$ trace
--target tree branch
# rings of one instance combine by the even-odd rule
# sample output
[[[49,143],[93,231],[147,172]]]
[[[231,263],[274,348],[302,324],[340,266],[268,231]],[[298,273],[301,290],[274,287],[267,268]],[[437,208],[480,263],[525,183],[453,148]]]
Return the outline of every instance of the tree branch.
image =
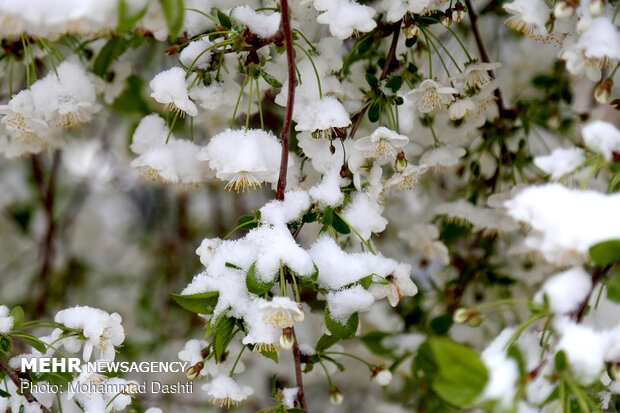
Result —
[[[379,79],[381,81],[385,80],[390,73],[394,70],[393,62],[395,58],[396,50],[400,33],[400,28],[402,23],[402,19],[392,25],[392,30],[393,34],[392,41],[390,47],[383,70]],[[370,105],[366,105],[356,117],[354,124],[349,135],[352,140],[361,122],[369,108]]]
[[[477,22],[477,15],[470,0],[465,0],[466,5],[467,7],[472,29],[482,62],[490,63],[490,60],[483,43],[478,29]],[[505,109],[500,89],[498,87],[493,91],[497,99],[496,103],[498,108],[500,118],[504,117]],[[495,75],[493,71],[489,70],[488,72],[493,79],[495,79]]]
[[[49,409],[48,409],[39,402],[30,391],[27,387],[22,390],[22,382],[17,371],[12,368],[0,357],[0,370],[4,371],[9,379],[13,382],[17,389],[21,390],[24,397],[29,403],[38,403],[43,413],[51,413]]]
[[[277,186],[276,199],[281,201],[284,200],[284,194],[286,186],[286,178],[288,167],[288,158],[290,131],[293,111],[296,81],[297,83],[295,68],[294,54],[292,37],[287,0],[281,0],[281,24],[286,46],[286,51],[288,67],[288,92],[286,114],[281,134],[282,146],[282,150],[280,170]]]

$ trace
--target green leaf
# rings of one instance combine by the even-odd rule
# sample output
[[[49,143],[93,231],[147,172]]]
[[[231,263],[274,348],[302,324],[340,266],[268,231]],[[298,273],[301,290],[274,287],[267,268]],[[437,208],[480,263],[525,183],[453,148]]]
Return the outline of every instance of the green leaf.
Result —
[[[215,328],[213,341],[216,360],[216,362],[220,362],[221,358],[225,351],[233,336],[234,323],[234,319],[227,317],[223,317],[218,323]]]
[[[93,73],[101,77],[104,77],[112,63],[117,59],[127,50],[129,43],[124,37],[113,37],[105,44],[95,59],[93,66]]]
[[[255,266],[255,261],[250,267],[247,272],[246,277],[246,286],[249,292],[254,293],[252,294],[262,295],[268,292],[274,285],[277,278],[275,273],[272,281],[268,282],[264,282],[256,273]]]
[[[23,323],[24,319],[24,312],[21,306],[15,306],[11,311],[9,315],[13,318],[14,322],[13,325],[13,329],[17,328]]]
[[[119,20],[117,30],[120,32],[125,32],[131,30],[144,15],[146,14],[147,8],[146,6],[142,8],[139,12],[133,15],[130,15],[128,9],[127,0],[119,0]]]
[[[255,228],[258,226],[256,217],[253,215],[244,215],[238,218],[236,225],[239,229],[250,230]]]
[[[620,261],[620,240],[616,239],[617,240],[610,240],[599,243],[592,246],[589,250],[589,254],[592,261],[599,266],[604,266],[612,264]]]
[[[11,336],[18,338],[38,351],[44,355],[47,349],[46,344],[37,338],[29,334],[25,333],[12,333]]]
[[[261,74],[262,78],[271,86],[275,88],[280,88],[283,86],[281,82],[276,79],[275,77],[268,73],[262,70]]]
[[[370,73],[366,73],[365,77],[368,84],[373,88],[378,88],[379,84],[378,80],[375,75],[374,75]]]
[[[376,122],[379,120],[381,112],[381,105],[377,102],[373,102],[370,106],[368,112],[368,117],[371,123],[372,122]]]
[[[192,312],[199,314],[211,314],[217,304],[219,293],[218,291],[212,291],[187,295],[175,294],[171,293],[172,298],[182,307]]]
[[[488,371],[476,352],[464,345],[442,338],[430,338],[427,343],[437,370],[432,378],[431,387],[436,394],[446,401],[460,407],[470,406],[477,398],[483,390],[488,380]]]
[[[343,234],[348,234],[352,231],[351,230],[348,224],[336,213],[334,213],[333,216],[333,221],[331,225],[332,225],[335,230]]]
[[[326,326],[332,335],[339,339],[350,339],[354,337],[358,327],[359,322],[359,318],[358,313],[354,313],[347,321],[346,324],[343,324],[338,321],[331,318],[328,307],[326,304],[325,309],[325,318]]]
[[[327,349],[337,343],[339,340],[338,338],[332,335],[323,334],[317,343],[316,348],[316,352],[320,352]]]
[[[395,335],[388,332],[377,331],[373,331],[365,335],[361,338],[362,343],[373,353],[383,357],[389,357],[393,356],[393,351],[382,344],[382,341],[387,337],[391,337]]]
[[[266,358],[267,358],[274,361],[276,363],[278,363],[279,359],[278,358],[278,353],[275,351],[270,352],[264,351],[260,352],[260,354]]]
[[[229,17],[219,9],[216,9],[218,20],[221,25],[228,29],[231,29],[232,27],[231,21]]]
[[[566,354],[562,349],[555,354],[554,358],[554,362],[555,370],[558,372],[562,372],[566,370],[568,366],[568,363]]]
[[[11,394],[1,389],[0,390],[0,397],[7,398],[11,397]]]
[[[316,221],[318,217],[318,213],[314,212],[308,212],[310,213],[306,213],[302,218],[302,221],[305,223],[311,223]]]
[[[449,331],[453,324],[453,318],[450,314],[446,314],[433,318],[430,323],[430,326],[434,334],[439,335],[445,335]]]
[[[228,262],[226,262],[225,265],[226,267],[238,270],[242,270],[242,268],[232,263]]]
[[[607,298],[611,301],[616,303],[620,303],[620,273],[611,278],[607,285]]]
[[[388,88],[394,93],[398,92],[398,91],[401,87],[403,83],[403,78],[400,76],[394,76],[388,80],[386,84],[387,89]]]
[[[0,350],[4,351],[5,352],[9,352],[11,348],[11,341],[6,336],[2,335],[0,335]]]
[[[323,212],[323,216],[322,223],[327,226],[331,226],[333,222],[334,219],[334,215],[332,210],[331,207],[327,207]]]
[[[182,26],[184,17],[184,7],[183,0],[159,0],[166,19],[170,37],[172,41],[175,41],[178,34]]]

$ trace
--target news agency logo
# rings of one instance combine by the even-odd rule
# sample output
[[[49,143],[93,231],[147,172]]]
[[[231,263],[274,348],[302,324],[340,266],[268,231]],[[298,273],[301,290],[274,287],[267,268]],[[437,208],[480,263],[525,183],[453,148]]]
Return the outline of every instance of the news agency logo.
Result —
[[[21,358],[21,372],[48,373],[81,373],[84,371],[96,373],[185,373],[188,366],[189,362],[163,362],[159,361],[143,362],[130,362],[124,361],[120,362],[100,360],[83,364],[80,358],[72,358],[37,357],[29,359]]]

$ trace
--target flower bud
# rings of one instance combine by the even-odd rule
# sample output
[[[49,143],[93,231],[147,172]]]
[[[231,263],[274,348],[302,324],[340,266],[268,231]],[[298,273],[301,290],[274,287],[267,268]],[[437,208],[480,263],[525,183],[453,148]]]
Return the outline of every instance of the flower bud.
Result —
[[[386,386],[391,382],[392,378],[392,374],[389,370],[379,366],[375,366],[372,371],[371,379],[381,386]]]
[[[595,17],[599,15],[603,12],[605,4],[604,5],[604,0],[591,0],[589,4],[588,5],[588,9],[591,15],[591,16]]]
[[[402,151],[397,154],[397,155],[395,163],[394,168],[397,172],[402,173],[406,168],[408,164],[407,159],[406,161],[405,155],[403,151]]]
[[[485,318],[480,315],[477,314],[468,320],[468,324],[472,327],[477,327],[481,325]]]
[[[452,19],[456,22],[460,22],[465,16],[466,10],[464,6],[463,6],[461,2],[458,2],[452,10]]]
[[[568,4],[568,3],[564,1],[560,1],[556,3],[556,4],[553,11],[554,16],[558,19],[567,19],[571,17],[573,15],[574,11],[574,7]]]
[[[611,94],[611,89],[613,85],[613,82],[611,78],[607,78],[600,83],[594,90],[594,97],[597,102],[601,104],[605,104],[609,101]]]
[[[451,15],[449,14],[445,14],[440,17],[441,24],[445,26],[445,27],[449,27],[451,23]]]
[[[581,18],[580,18],[576,26],[577,33],[581,35],[582,34],[589,28],[592,21],[593,20],[589,17],[585,16]]]
[[[291,328],[284,328],[282,334],[280,338],[280,344],[283,349],[287,350],[292,348],[294,344],[295,340],[293,333]]]
[[[461,307],[456,310],[453,316],[453,318],[454,322],[458,324],[462,324],[468,321],[477,314],[476,310],[472,308],[465,308]]]
[[[410,39],[414,37],[419,35],[420,31],[419,27],[417,25],[413,24],[405,27],[404,31],[405,37],[406,39]]]
[[[201,362],[200,362],[195,365],[191,367],[187,370],[187,378],[191,380],[196,379],[200,374],[204,366],[205,365]]]
[[[329,400],[331,404],[336,406],[341,405],[344,399],[344,396],[340,391],[338,388],[334,387],[329,390]]]

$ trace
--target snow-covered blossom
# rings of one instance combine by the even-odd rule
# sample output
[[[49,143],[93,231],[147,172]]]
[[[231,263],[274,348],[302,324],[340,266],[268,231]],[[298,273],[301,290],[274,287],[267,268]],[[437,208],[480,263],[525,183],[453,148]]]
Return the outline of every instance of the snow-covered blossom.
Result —
[[[179,59],[182,64],[187,67],[192,67],[196,69],[206,69],[210,63],[211,59],[211,50],[209,50],[214,44],[206,37],[201,37],[201,38],[190,43],[180,52]]]
[[[136,381],[131,381],[116,377],[110,378],[94,372],[90,371],[87,365],[82,365],[82,371],[78,377],[74,378],[67,392],[67,396],[68,400],[73,400],[83,407],[85,412],[107,412],[124,410],[131,402],[131,397],[138,385]],[[78,390],[76,392],[71,392],[72,387]],[[86,392],[82,391],[83,388],[89,389]],[[91,391],[92,387],[96,391]],[[103,392],[98,390],[103,388]]]
[[[236,406],[241,403],[254,393],[254,390],[250,387],[245,385],[241,385],[237,383],[231,378],[226,375],[219,375],[201,387],[208,395],[212,404],[228,408]]]
[[[516,0],[510,3],[504,4],[504,8],[511,16],[505,21],[510,27],[529,36],[534,35],[547,35],[546,24],[550,15],[550,10],[543,0]]]
[[[557,314],[568,314],[573,312],[578,309],[581,303],[585,300],[589,293],[592,285],[591,276],[581,267],[574,267],[557,274],[546,280],[541,288],[534,298],[534,302],[543,303],[543,296],[546,296],[550,311]]]
[[[378,300],[386,297],[391,306],[395,307],[402,298],[415,295],[418,290],[416,286],[409,277],[396,277],[391,274],[384,278],[387,283],[373,284],[369,287],[369,292]]]
[[[387,20],[391,22],[395,22],[399,20],[408,12],[415,14],[422,14],[432,2],[432,0],[383,0],[381,7],[387,11]]]
[[[387,219],[382,216],[383,209],[382,205],[367,192],[357,192],[352,197],[351,202],[347,204],[341,215],[364,239],[369,239],[372,233],[380,233],[384,231],[388,223]]]
[[[432,79],[426,79],[417,87],[406,94],[411,95],[416,99],[418,110],[422,113],[429,113],[442,110],[453,101],[455,100],[453,95],[459,93],[455,88],[443,86]]]
[[[136,154],[141,155],[152,149],[165,143],[169,133],[169,130],[163,118],[156,114],[152,114],[143,117],[134,132],[132,138],[132,142],[129,147]]]
[[[427,172],[428,168],[426,165],[420,165],[418,166],[410,164],[401,172],[396,172],[385,184],[386,189],[393,187],[396,191],[411,190],[417,185],[422,175]]]
[[[463,72],[453,76],[452,80],[464,80],[465,82],[466,88],[480,88],[494,81],[489,72],[502,66],[502,64],[498,62],[487,63],[481,62],[474,62],[465,66]]]
[[[218,179],[228,181],[226,189],[245,192],[261,186],[262,182],[267,182],[273,184],[277,182],[280,164],[281,146],[272,133],[259,130],[233,130],[229,129],[212,137],[207,146],[202,148],[196,157],[200,160],[209,161],[209,167],[214,170]]]
[[[44,141],[49,130],[49,126],[40,114],[36,112],[34,100],[32,92],[28,89],[26,89],[13,96],[6,105],[0,106],[0,114],[4,115],[1,122],[5,125],[14,140],[23,140],[28,142],[37,141]]]
[[[409,142],[409,138],[385,127],[381,126],[374,131],[370,136],[362,137],[355,142],[355,148],[362,151],[366,151],[366,157],[379,160],[380,161],[386,161],[394,158],[397,154],[397,147],[400,151]]]
[[[193,366],[202,361],[203,361],[204,357],[201,351],[209,344],[204,340],[192,339],[187,342],[182,350],[178,354],[178,358],[183,361],[188,362],[190,366]]]
[[[585,76],[592,81],[598,81],[601,77],[601,70],[597,65],[593,65],[585,55],[585,51],[576,45],[567,46],[567,47],[559,53],[559,58],[565,61],[567,70],[573,75],[581,77]]]
[[[56,74],[53,70],[45,77],[34,83],[31,87],[32,95],[37,113],[54,126],[66,128],[73,128],[90,121],[93,114],[97,112],[100,108],[96,101],[95,87],[83,68],[78,64],[69,61],[65,61],[57,67]]]
[[[262,312],[264,322],[280,329],[291,327],[294,322],[300,322],[304,320],[305,316],[304,312],[300,304],[293,301],[287,297],[274,297],[272,300],[259,303],[258,309]]]
[[[584,54],[590,63],[600,68],[611,68],[620,57],[620,33],[616,27],[608,17],[598,17],[593,20],[589,27],[581,36],[576,46],[584,50]]]
[[[182,116],[186,113],[193,117],[198,114],[196,105],[190,100],[187,83],[185,77],[185,71],[179,67],[174,67],[158,74],[151,80],[150,87],[152,90],[151,97],[160,103],[164,105],[165,110],[169,109]]]
[[[97,356],[99,360],[113,361],[115,357],[115,346],[122,344],[125,338],[124,330],[121,324],[122,320],[121,316],[117,313],[110,314],[102,310],[86,306],[77,306],[59,311],[55,316],[54,321],[61,323],[71,328],[81,330],[85,338],[85,343],[83,353],[83,357],[84,361],[89,361],[91,357],[93,350],[97,350]]]
[[[558,180],[563,176],[573,171],[585,161],[585,154],[582,148],[556,148],[548,155],[534,157],[534,164],[546,173],[551,175],[551,180]]]
[[[14,319],[8,314],[10,313],[8,307],[4,305],[0,305],[0,334],[8,333],[12,330],[14,323]]]
[[[189,96],[199,104],[202,109],[209,110],[227,109],[235,106],[237,98],[241,90],[240,85],[233,81],[220,82],[214,81],[208,86],[205,86],[201,84],[196,84],[191,90]]]
[[[591,149],[603,155],[606,161],[611,161],[614,152],[616,153],[620,153],[620,131],[613,124],[603,121],[595,121],[588,124],[583,128],[582,132],[585,144]]]
[[[264,39],[268,39],[276,35],[280,27],[281,14],[278,11],[269,15],[259,12],[254,11],[251,7],[247,6],[235,7],[231,12],[231,17],[235,20],[243,25],[247,26],[250,32]]]
[[[429,150],[420,157],[420,163],[430,167],[436,167],[451,168],[458,164],[459,161],[466,153],[465,149],[457,146],[443,146]]]
[[[196,254],[200,257],[200,262],[206,267],[208,266],[212,259],[214,255],[217,248],[221,245],[222,241],[220,238],[204,238],[200,245],[196,250]]]
[[[344,128],[350,125],[351,121],[347,112],[343,105],[335,98],[331,96],[327,96],[317,101],[312,102],[306,105],[296,105],[295,108],[294,118],[297,123],[294,130],[301,131],[317,132],[312,135],[318,138],[331,138],[337,128]]]
[[[201,183],[205,178],[207,171],[206,163],[202,162],[195,157],[200,148],[192,142],[183,140],[170,139],[168,143],[161,144],[148,150],[131,162],[131,166],[139,169],[141,175],[148,179],[165,183],[179,183],[187,185],[195,185]]]
[[[549,184],[542,186],[535,186],[525,189],[505,204],[511,216],[530,225],[532,230],[525,240],[525,246],[529,249],[541,253],[547,261],[564,265],[578,263],[588,256],[590,246],[603,241],[620,238],[620,227],[609,224],[615,221],[620,205],[620,194],[607,195],[593,191],[583,191],[569,189],[559,184]]]
[[[355,285],[355,286],[328,293],[326,296],[327,304],[331,318],[345,325],[353,313],[367,311],[371,308],[375,300],[373,294],[366,290],[360,285]]]
[[[328,24],[330,32],[334,37],[341,39],[345,39],[351,36],[355,30],[362,32],[368,32],[372,30],[376,27],[376,23],[373,18],[376,13],[374,9],[368,6],[359,4],[352,0],[314,0],[314,7],[321,13],[317,18],[317,22],[324,24]]]

